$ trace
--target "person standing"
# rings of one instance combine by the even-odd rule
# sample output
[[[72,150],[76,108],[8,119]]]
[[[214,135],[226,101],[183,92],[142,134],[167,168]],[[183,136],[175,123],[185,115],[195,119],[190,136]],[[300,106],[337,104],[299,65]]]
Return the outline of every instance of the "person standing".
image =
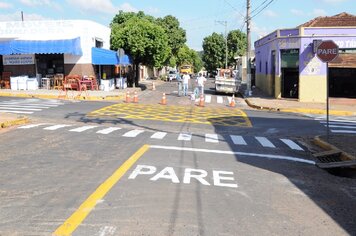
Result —
[[[183,81],[183,95],[186,96],[188,95],[188,86],[190,78],[190,76],[186,73],[188,72],[184,72],[183,79],[182,77]]]
[[[203,73],[199,73],[199,75],[197,79],[197,82],[199,90],[200,95],[204,95],[204,85],[207,80],[202,74]]]

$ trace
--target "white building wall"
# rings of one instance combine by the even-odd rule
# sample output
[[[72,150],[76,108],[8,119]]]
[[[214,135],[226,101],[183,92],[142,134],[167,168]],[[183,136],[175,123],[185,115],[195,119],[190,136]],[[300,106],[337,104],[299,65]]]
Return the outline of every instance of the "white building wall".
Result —
[[[24,21],[0,22],[0,41],[5,41],[14,39],[25,40],[49,40],[72,39],[78,37],[80,37],[83,56],[78,56],[67,54],[64,55],[64,64],[91,64],[92,62],[91,48],[95,46],[95,40],[96,38],[103,42],[103,48],[108,49],[110,48],[110,28],[92,21],[86,20],[57,20],[55,21]]]

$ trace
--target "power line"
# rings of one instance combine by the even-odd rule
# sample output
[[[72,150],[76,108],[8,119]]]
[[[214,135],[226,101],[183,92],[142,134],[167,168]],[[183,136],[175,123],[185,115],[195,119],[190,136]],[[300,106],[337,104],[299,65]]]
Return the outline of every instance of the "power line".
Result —
[[[264,0],[260,5],[253,10],[252,9],[251,14],[253,13],[266,3],[268,0]]]
[[[249,18],[251,18],[251,19],[258,15],[260,13],[270,5],[274,0],[270,0],[270,2],[269,2],[260,10],[255,14]]]

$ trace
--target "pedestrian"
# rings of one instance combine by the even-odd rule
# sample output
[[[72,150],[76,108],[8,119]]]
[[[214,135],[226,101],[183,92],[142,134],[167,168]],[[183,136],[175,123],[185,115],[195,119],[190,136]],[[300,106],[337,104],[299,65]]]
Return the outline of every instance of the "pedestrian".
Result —
[[[188,83],[189,85],[190,76],[186,73],[188,72],[184,72],[183,79],[183,95],[186,96],[188,95]]]
[[[200,95],[204,95],[204,85],[207,80],[202,74],[203,73],[199,73],[199,75],[196,80],[198,85]]]

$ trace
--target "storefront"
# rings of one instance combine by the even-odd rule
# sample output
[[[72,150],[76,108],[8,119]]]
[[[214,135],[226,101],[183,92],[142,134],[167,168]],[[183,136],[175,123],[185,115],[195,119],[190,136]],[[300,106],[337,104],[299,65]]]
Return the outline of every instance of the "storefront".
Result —
[[[58,21],[28,21],[0,22],[0,72],[5,72],[9,73],[13,76],[43,77],[52,76],[56,74],[69,75],[94,76],[99,79],[103,78],[104,73],[106,78],[110,78],[115,76],[115,65],[120,64],[119,59],[115,52],[109,50],[110,46],[110,28],[88,20],[62,20]],[[104,54],[109,55],[111,60],[106,60],[104,65],[102,61],[100,69],[96,60],[99,57],[103,57]],[[96,50],[92,49],[100,49],[100,53]]]
[[[295,29],[285,29],[277,30],[255,42],[256,64],[256,86],[271,95],[277,98],[296,98],[303,102],[326,102],[326,79],[327,69],[329,70],[330,84],[329,82],[330,95],[334,97],[356,98],[356,16],[343,13],[332,17],[327,17],[327,22],[328,27],[319,26],[327,23],[321,18],[317,18]],[[326,68],[326,64],[319,60],[314,53],[315,40],[333,40],[339,47],[339,57]],[[347,26],[333,26],[337,24],[344,24],[348,21]],[[309,23],[313,23],[312,27]]]

